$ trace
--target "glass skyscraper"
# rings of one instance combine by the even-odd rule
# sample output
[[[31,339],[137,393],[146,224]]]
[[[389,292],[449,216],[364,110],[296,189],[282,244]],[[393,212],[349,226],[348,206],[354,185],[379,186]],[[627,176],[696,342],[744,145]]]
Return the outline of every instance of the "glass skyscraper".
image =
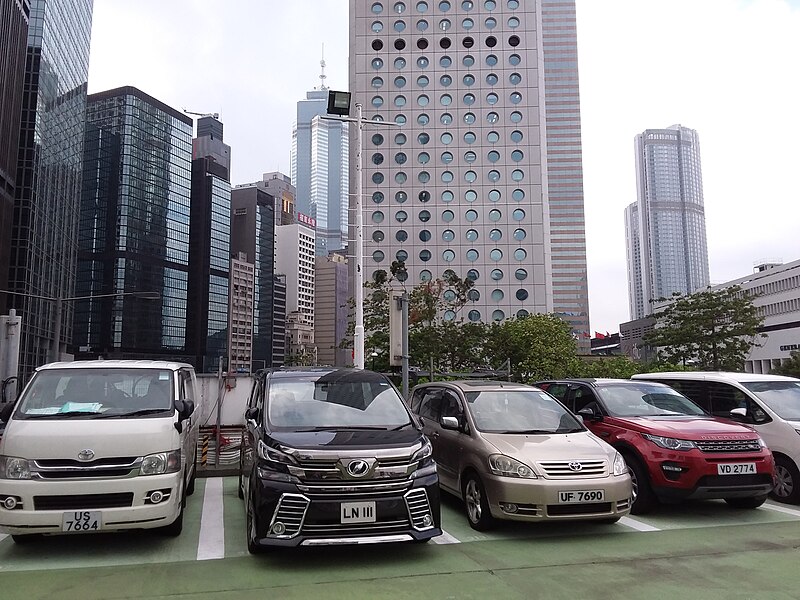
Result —
[[[454,274],[475,281],[466,308],[444,313],[444,319],[494,323],[532,313],[556,313],[570,324],[580,347],[588,352],[588,305],[575,12],[573,0],[350,0],[351,47],[350,78],[354,101],[363,104],[365,117],[397,122],[401,127],[365,126],[364,137],[365,274],[368,278],[397,260],[405,260],[413,284]]]
[[[80,200],[90,38],[93,4],[92,0],[31,0],[30,6],[25,77],[20,128],[13,223],[10,247],[8,288],[19,294],[8,298],[8,304],[18,310],[23,322],[20,355],[20,372],[25,379],[36,367],[50,360],[55,335],[59,354],[72,335],[72,303],[64,303],[61,331],[55,332],[56,303],[44,298],[71,297],[75,290],[78,214]]]
[[[193,121],[185,115],[133,87],[124,87],[88,96],[86,146],[80,216],[80,250],[76,292],[78,296],[140,292],[158,292],[160,300],[128,296],[77,301],[75,309],[73,344],[76,355],[83,357],[102,355],[111,358],[189,358],[186,347],[192,140]]]
[[[297,116],[292,135],[291,162],[291,180],[296,189],[296,207],[299,212],[313,217],[316,221],[316,254],[326,256],[330,251],[344,248],[347,244],[348,222],[348,166],[349,144],[347,124],[339,121],[324,120],[320,117],[327,114],[328,89],[322,85],[320,89],[307,92],[307,98],[297,103]]]
[[[637,201],[626,208],[625,215],[630,312],[632,321],[652,314],[651,301],[669,297],[674,293],[689,294],[709,286],[709,271],[699,141],[697,131],[678,125],[674,125],[665,129],[649,129],[635,137],[637,189]]]

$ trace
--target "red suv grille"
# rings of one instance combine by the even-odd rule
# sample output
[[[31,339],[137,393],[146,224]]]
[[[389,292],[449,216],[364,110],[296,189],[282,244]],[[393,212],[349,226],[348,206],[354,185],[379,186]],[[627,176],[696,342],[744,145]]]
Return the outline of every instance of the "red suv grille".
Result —
[[[760,451],[761,447],[758,440],[707,440],[703,441],[696,441],[695,444],[702,452],[756,452]]]

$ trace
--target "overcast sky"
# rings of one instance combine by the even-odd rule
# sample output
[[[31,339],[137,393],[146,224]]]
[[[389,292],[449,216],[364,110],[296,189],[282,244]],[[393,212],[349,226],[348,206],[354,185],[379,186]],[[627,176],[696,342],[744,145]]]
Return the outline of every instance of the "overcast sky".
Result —
[[[800,0],[577,0],[579,60],[591,331],[617,332],[619,323],[629,320],[623,209],[636,199],[633,139],[637,133],[678,123],[699,131],[710,267],[712,285],[750,274],[755,263],[763,259],[800,260]],[[297,101],[319,84],[319,63],[324,43],[328,87],[347,90],[348,0],[135,0],[95,0],[89,83],[90,93],[130,84],[179,110],[220,113],[227,143],[232,146],[232,184],[254,181],[273,169],[289,174],[289,151]]]

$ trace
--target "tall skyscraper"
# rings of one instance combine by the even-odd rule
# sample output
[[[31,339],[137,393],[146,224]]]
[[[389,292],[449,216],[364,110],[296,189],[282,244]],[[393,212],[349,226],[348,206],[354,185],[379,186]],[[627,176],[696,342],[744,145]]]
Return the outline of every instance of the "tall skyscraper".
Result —
[[[90,39],[93,0],[31,0],[30,10],[17,168],[14,211],[8,281],[9,289],[20,294],[7,299],[7,303],[17,309],[23,323],[20,353],[20,372],[25,379],[35,367],[48,361],[55,345],[59,354],[72,336],[72,303],[64,302],[60,331],[55,331],[57,303],[47,299],[32,297],[59,298],[71,297],[75,290],[78,214],[80,201]]]
[[[231,250],[238,259],[254,264],[253,316],[251,365],[253,370],[283,365],[285,354],[286,284],[275,272],[275,257],[276,243],[275,230],[280,218],[279,201],[263,188],[263,182],[235,186],[231,194],[232,215],[231,220]]]
[[[709,270],[699,142],[697,131],[678,125],[674,125],[665,129],[646,130],[635,138],[637,201],[626,208],[625,213],[630,312],[632,321],[652,314],[651,300],[668,297],[675,293],[689,294],[709,286]]]
[[[0,290],[8,289],[8,272],[10,257],[12,224],[13,220],[21,110],[30,6],[29,0],[0,0],[0,63],[3,67],[0,71]],[[0,315],[6,314],[6,294],[0,291]]]
[[[339,347],[347,335],[348,315],[351,309],[348,305],[349,293],[348,260],[343,253],[334,252],[325,257],[317,256],[315,262],[314,342],[318,350],[317,359],[319,365],[345,366],[352,364],[351,351]]]
[[[341,249],[347,245],[348,219],[348,171],[349,149],[348,126],[344,122],[321,119],[327,112],[328,89],[325,85],[324,63],[323,58],[320,88],[307,92],[306,99],[297,103],[297,119],[293,127],[291,155],[291,180],[296,189],[296,202],[298,211],[314,218],[316,222],[316,255],[327,256],[329,251]]]
[[[458,0],[350,1],[351,56],[350,80],[355,102],[363,103],[365,117],[397,122],[401,127],[366,126],[364,136],[365,276],[369,277],[400,259],[405,260],[411,283],[443,277],[448,270],[475,283],[471,301],[460,313],[445,312],[444,319],[491,322],[532,313],[557,313],[570,323],[580,347],[588,352],[588,309],[575,15],[573,0]]]
[[[134,87],[123,87],[88,96],[83,188],[81,203],[77,296],[143,292],[158,292],[160,300],[146,299],[131,295],[77,301],[75,309],[73,349],[78,357],[105,356],[111,358],[178,358],[189,361],[187,346],[187,290],[189,275],[189,247],[192,119]]]
[[[198,372],[216,372],[221,358],[228,355],[227,348],[229,320],[229,298],[231,263],[230,232],[231,203],[230,166],[230,147],[223,142],[223,124],[214,116],[203,116],[197,122],[197,135],[193,141],[188,297],[187,314],[187,351],[194,356],[193,362]]]

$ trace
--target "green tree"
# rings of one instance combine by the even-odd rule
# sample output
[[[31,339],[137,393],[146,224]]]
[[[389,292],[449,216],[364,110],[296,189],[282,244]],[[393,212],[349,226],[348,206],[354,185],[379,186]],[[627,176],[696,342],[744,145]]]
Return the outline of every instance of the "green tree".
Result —
[[[487,336],[484,346],[484,359],[491,364],[500,364],[508,358],[511,362],[512,373],[515,380],[527,383],[543,379],[566,377],[575,371],[577,358],[575,341],[572,336],[570,325],[553,314],[532,314],[521,318],[512,318],[500,323],[493,323],[487,330]]]
[[[800,351],[792,351],[790,357],[790,359],[779,366],[771,370],[772,374],[788,376],[798,378],[800,378]]]
[[[632,375],[643,372],[643,367],[641,363],[633,360],[626,356],[611,356],[607,357],[598,357],[590,360],[585,358],[581,358],[574,362],[574,371],[570,373],[570,377],[605,378],[616,378],[629,379]]]
[[[653,315],[658,320],[655,330],[644,337],[644,342],[657,349],[659,360],[694,366],[701,369],[741,371],[745,359],[751,348],[759,345],[758,338],[764,335],[757,332],[763,321],[752,301],[752,297],[738,286],[732,286],[719,290],[709,289],[689,295],[674,295],[671,303],[662,311]]]

